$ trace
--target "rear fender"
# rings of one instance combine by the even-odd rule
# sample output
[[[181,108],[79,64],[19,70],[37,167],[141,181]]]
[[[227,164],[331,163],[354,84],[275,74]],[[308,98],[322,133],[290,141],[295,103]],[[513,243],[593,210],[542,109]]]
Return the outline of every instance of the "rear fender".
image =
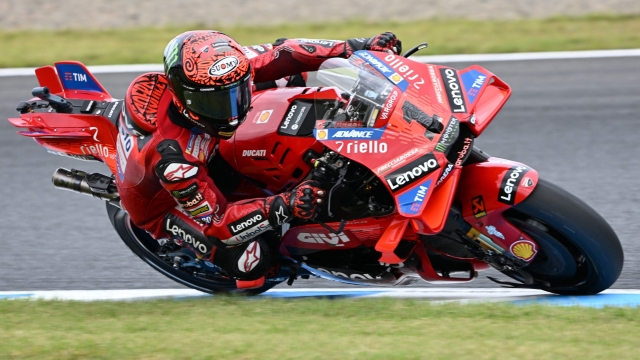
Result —
[[[534,259],[539,247],[536,242],[507,221],[503,216],[504,212],[525,199],[531,194],[538,182],[538,172],[522,163],[491,157],[485,162],[464,166],[456,196],[456,200],[461,204],[463,218],[476,229],[493,240],[498,245],[520,259],[530,262]]]

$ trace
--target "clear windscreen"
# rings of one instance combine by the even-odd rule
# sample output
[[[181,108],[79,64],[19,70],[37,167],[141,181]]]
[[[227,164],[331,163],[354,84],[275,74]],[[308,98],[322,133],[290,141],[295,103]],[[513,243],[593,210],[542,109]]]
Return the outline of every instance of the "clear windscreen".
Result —
[[[350,127],[365,127],[369,128],[384,126],[385,122],[377,121],[382,108],[394,88],[393,84],[360,58],[354,56],[349,59],[332,58],[324,62],[317,72],[309,74],[308,86],[323,87],[321,91],[316,92],[314,108],[316,112],[317,128]]]

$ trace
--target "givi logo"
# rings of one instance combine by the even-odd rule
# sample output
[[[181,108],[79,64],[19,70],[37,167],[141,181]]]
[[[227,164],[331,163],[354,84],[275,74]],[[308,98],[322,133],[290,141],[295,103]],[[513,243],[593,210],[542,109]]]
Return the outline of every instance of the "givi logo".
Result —
[[[306,233],[299,233],[297,239],[300,241],[310,243],[326,244],[336,246],[344,246],[344,244],[350,241],[347,235],[343,233],[335,234]]]

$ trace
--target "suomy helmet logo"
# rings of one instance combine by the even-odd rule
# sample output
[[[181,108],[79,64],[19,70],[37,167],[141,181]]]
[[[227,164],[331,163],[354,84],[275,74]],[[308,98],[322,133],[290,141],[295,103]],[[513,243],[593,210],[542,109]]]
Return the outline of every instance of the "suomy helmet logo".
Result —
[[[211,76],[221,76],[226,74],[234,70],[239,65],[239,60],[233,56],[229,56],[231,57],[226,57],[222,59],[218,60],[211,65],[207,73]]]

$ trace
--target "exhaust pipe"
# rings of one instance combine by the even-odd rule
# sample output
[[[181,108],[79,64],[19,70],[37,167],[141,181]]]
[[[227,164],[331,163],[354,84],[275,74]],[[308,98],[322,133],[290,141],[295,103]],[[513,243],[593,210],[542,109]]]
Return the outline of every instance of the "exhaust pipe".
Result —
[[[98,173],[88,174],[82,171],[73,169],[69,170],[62,168],[58,168],[54,173],[52,177],[52,183],[56,188],[75,192],[91,196],[108,202],[120,208],[120,197],[114,182],[112,178]]]

